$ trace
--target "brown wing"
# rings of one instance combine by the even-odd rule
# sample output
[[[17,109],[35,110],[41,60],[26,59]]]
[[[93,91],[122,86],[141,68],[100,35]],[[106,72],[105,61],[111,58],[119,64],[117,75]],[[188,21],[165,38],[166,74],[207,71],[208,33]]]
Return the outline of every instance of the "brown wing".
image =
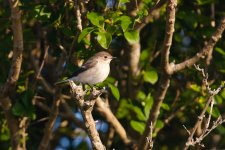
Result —
[[[76,76],[82,72],[87,71],[85,70],[89,69],[93,67],[98,63],[96,59],[95,61],[92,56],[89,60],[88,58],[88,61],[84,63],[81,67],[74,72],[69,78]]]

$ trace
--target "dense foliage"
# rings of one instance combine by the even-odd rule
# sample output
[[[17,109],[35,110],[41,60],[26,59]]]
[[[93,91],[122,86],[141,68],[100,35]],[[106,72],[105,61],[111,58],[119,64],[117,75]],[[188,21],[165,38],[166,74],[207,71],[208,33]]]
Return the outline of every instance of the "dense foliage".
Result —
[[[166,10],[167,0],[160,0],[161,5],[155,8],[156,1],[152,0],[135,1],[131,0],[106,0],[84,0],[80,1],[64,0],[33,0],[21,0],[19,4],[21,15],[24,48],[22,66],[16,86],[9,96],[12,102],[12,106],[10,111],[19,123],[21,137],[25,136],[25,142],[21,139],[21,143],[25,143],[28,150],[36,150],[45,134],[44,129],[51,115],[55,113],[51,107],[58,98],[66,100],[60,103],[57,117],[54,124],[50,145],[50,149],[86,149],[91,147],[90,141],[84,129],[81,114],[74,101],[70,96],[70,90],[68,86],[60,88],[55,86],[54,83],[71,75],[82,62],[97,52],[103,50],[110,51],[117,59],[112,62],[110,78],[97,86],[101,87],[105,86],[109,92],[102,95],[104,100],[125,129],[132,142],[138,145],[138,142],[145,130],[146,122],[160,86],[159,81],[163,72],[161,66],[161,50],[165,36],[167,15]],[[170,76],[170,85],[166,93],[164,100],[160,106],[160,113],[155,125],[153,136],[154,140],[154,149],[182,149],[189,136],[183,125],[189,130],[193,127],[206,103],[209,94],[202,82],[203,78],[201,73],[191,66]],[[177,5],[172,45],[170,49],[170,62],[179,63],[193,56],[202,49],[208,40],[212,36],[225,13],[224,0],[198,0],[190,1],[180,0]],[[7,80],[13,56],[13,42],[14,38],[10,19],[11,13],[9,1],[0,0],[0,85],[3,87]],[[224,35],[213,48],[212,54],[208,55],[197,63],[208,72],[210,87],[217,88],[225,79],[225,40]],[[113,128],[99,112],[94,109],[93,114],[103,144],[109,149],[122,149],[135,146],[125,145]],[[219,149],[225,147],[225,125],[220,125],[202,141],[207,149]],[[11,148],[9,129],[5,115],[0,112],[0,149],[7,149]],[[215,97],[215,102],[212,114],[212,121],[220,116],[225,117],[225,89],[222,89]],[[73,112],[76,121],[67,116],[68,109]],[[196,134],[200,135],[204,127],[198,129]],[[209,107],[205,116],[209,115],[210,109]],[[71,108],[65,107],[69,105],[62,103],[68,103]],[[4,108],[0,107],[3,113]]]

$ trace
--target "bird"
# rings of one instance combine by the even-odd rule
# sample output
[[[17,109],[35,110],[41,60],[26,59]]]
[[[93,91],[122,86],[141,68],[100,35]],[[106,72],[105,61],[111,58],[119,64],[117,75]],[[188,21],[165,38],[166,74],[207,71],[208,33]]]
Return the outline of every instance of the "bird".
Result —
[[[68,81],[74,81],[72,82],[78,83],[92,85],[103,82],[108,76],[110,72],[110,62],[116,57],[114,57],[109,53],[105,51],[102,51],[97,53],[86,61],[80,68],[71,75],[68,79],[61,81],[55,83],[55,85],[60,85],[66,83],[70,82]]]

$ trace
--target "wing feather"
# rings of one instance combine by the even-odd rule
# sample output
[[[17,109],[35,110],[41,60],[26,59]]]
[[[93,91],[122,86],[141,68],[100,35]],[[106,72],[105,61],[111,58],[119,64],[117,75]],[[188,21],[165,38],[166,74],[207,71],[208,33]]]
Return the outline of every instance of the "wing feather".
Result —
[[[86,71],[86,70],[91,68],[95,66],[98,62],[99,61],[92,59],[94,58],[91,58],[86,62],[72,74],[69,78],[76,76],[82,72]]]

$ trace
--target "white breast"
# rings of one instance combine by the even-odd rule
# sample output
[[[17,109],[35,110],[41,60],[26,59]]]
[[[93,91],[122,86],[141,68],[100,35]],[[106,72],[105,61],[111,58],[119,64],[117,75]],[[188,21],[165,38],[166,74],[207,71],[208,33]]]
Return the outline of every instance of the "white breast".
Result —
[[[71,78],[73,81],[80,83],[86,83],[91,85],[94,84],[102,82],[106,79],[109,74],[110,70],[110,68],[109,64],[99,64],[99,62],[96,66],[89,69],[79,74],[78,76]]]

